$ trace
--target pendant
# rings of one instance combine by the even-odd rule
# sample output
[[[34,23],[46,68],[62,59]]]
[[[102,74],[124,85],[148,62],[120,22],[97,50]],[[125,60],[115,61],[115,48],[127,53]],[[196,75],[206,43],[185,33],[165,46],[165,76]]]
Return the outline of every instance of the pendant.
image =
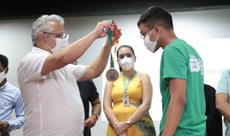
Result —
[[[119,76],[118,72],[113,68],[111,68],[106,72],[106,76],[107,80],[113,82],[117,80]]]

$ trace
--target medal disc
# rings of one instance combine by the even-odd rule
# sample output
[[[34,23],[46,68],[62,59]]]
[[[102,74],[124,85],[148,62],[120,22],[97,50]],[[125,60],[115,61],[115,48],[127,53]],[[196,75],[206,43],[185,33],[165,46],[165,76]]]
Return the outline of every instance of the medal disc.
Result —
[[[116,81],[119,75],[117,71],[113,68],[109,69],[106,73],[106,77],[107,79],[108,80],[112,82]]]

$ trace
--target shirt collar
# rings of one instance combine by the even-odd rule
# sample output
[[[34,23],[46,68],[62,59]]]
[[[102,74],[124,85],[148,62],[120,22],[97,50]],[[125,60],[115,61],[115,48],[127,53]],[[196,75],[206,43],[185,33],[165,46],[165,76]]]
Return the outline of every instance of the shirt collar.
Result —
[[[0,88],[0,92],[2,90],[7,86],[8,82],[6,80],[6,83],[2,86]]]
[[[50,52],[43,49],[37,47],[33,47],[32,50],[32,52],[41,52],[51,54]]]

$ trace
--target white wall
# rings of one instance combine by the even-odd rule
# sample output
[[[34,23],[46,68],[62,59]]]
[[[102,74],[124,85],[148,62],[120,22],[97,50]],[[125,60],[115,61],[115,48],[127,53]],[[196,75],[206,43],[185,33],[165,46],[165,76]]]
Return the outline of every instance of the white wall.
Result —
[[[229,58],[228,54],[230,39],[230,9],[218,9],[216,10],[197,11],[187,12],[173,12],[174,29],[177,36],[191,43],[198,51],[203,58],[205,69],[205,82],[216,88],[217,81],[223,68],[228,67],[228,63],[223,63],[225,58]],[[151,115],[154,120],[157,132],[158,134],[159,126],[159,122],[161,115],[161,98],[158,85],[160,56],[162,51],[161,50],[154,54],[151,53],[144,48],[143,42],[139,35],[139,30],[136,24],[140,15],[123,15],[119,16],[101,16],[79,17],[65,17],[66,25],[65,24],[66,33],[70,34],[70,41],[80,38],[90,32],[96,26],[97,22],[106,19],[113,19],[122,30],[122,34],[119,44],[128,44],[133,46],[137,57],[137,60],[135,66],[137,70],[149,72],[153,85],[153,98],[152,107],[150,111]],[[18,86],[16,75],[16,69],[20,60],[32,47],[30,34],[32,23],[35,19],[22,19],[18,20],[0,20],[0,53],[6,55],[9,59],[9,66],[10,70],[7,76],[9,81],[15,85]],[[98,54],[105,40],[106,39],[99,39],[90,47],[80,60],[79,63],[84,64],[90,64]],[[94,136],[104,136],[105,134],[107,123],[103,114],[101,120],[97,122],[97,124],[92,130]],[[104,72],[100,77],[94,80],[100,94],[101,100],[103,97],[104,79]],[[12,132],[12,136],[22,136],[22,129]]]

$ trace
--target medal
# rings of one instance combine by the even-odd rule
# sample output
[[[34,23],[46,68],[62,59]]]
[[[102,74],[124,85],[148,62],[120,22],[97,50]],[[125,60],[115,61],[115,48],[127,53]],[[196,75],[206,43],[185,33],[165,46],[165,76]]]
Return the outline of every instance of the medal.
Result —
[[[106,73],[106,77],[108,81],[113,82],[117,80],[119,76],[119,74],[115,68],[114,67],[114,62],[112,54],[112,53],[111,51],[110,58],[110,68]],[[112,38],[113,34],[112,31],[109,30],[108,33],[108,38],[111,46],[112,48],[113,44]],[[112,20],[108,20],[111,22],[112,22]]]
[[[107,80],[112,82],[116,81],[119,75],[117,71],[112,67],[106,72],[106,76]]]

